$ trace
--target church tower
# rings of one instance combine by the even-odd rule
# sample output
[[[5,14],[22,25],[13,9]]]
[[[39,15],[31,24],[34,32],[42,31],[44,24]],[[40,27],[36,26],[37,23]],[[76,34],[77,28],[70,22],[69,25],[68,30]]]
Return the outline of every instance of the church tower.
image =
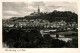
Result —
[[[40,9],[38,4],[38,15],[40,13]]]

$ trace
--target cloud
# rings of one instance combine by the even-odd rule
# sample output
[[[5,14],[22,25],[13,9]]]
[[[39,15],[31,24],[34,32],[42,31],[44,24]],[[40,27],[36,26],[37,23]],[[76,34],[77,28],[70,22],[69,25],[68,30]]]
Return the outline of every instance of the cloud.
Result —
[[[37,12],[38,8],[38,4],[39,5],[41,12],[51,12],[55,10],[62,11],[71,11],[77,13],[78,13],[77,10],[78,10],[77,7],[77,3],[73,2],[49,2],[45,1],[47,2],[3,2],[2,5],[3,18],[6,17],[6,19],[11,17],[12,16],[18,17],[19,16],[25,16],[31,14],[29,13]]]
[[[30,11],[34,12],[32,11],[38,11],[36,10],[38,9],[33,6],[28,6],[28,13]]]
[[[41,6],[45,6],[45,3],[43,2],[33,2],[28,4],[31,6],[37,7],[38,5]]]
[[[18,12],[16,11],[4,11],[4,13],[9,14],[18,14]]]
[[[59,9],[55,9],[58,11],[65,11],[65,8],[57,8]]]

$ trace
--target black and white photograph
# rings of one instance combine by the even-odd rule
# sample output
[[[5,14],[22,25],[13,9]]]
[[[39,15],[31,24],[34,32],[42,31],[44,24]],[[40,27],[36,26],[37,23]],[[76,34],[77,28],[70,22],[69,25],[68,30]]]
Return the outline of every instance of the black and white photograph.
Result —
[[[60,2],[44,1],[35,1],[33,2],[2,2],[2,47],[5,48],[78,48],[78,3],[74,2]]]

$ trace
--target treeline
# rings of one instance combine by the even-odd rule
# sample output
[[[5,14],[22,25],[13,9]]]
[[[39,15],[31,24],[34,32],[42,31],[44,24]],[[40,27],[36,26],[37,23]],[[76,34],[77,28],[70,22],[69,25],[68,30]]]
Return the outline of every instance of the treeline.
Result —
[[[34,29],[32,29],[28,32],[24,31],[26,30],[17,29],[13,29],[8,32],[5,30],[3,30],[3,43],[5,43],[7,45],[11,48],[57,48],[70,47],[68,48],[73,47],[77,47],[77,44],[74,45],[74,43],[76,42],[72,41],[74,42],[73,44],[71,41],[67,42],[60,40],[52,38],[49,34],[42,36],[39,31],[40,30]]]
[[[14,21],[17,20],[27,19],[28,20],[35,19],[39,19],[48,20],[50,22],[59,21],[63,20],[67,22],[78,22],[78,15],[76,13],[69,11],[58,11],[54,10],[54,11],[49,13],[45,12],[47,13],[42,13],[42,12],[38,14],[40,15],[30,16],[18,17],[19,18],[13,17]],[[16,18],[16,19],[15,20],[15,18]]]
[[[56,11],[55,9],[55,11],[48,13],[40,13],[40,15],[38,16],[26,16],[23,18],[30,19],[45,19],[51,22],[55,21],[59,21],[63,20],[67,22],[78,22],[78,15],[76,13],[68,11],[63,11],[65,12],[61,11]]]

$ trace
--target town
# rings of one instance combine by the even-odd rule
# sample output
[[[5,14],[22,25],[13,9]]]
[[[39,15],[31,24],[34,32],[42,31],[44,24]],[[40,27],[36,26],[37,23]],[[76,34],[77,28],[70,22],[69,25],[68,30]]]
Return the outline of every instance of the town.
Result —
[[[29,20],[24,19],[20,20],[12,21],[14,20],[8,20],[3,22],[3,27],[6,28],[26,28],[24,29],[29,28],[35,28],[44,29],[42,28],[47,29],[51,29],[64,30],[70,30],[77,29],[78,28],[78,24],[75,22],[66,22],[63,20],[59,21],[61,22],[56,21],[51,23],[47,20],[38,19],[34,20]]]
[[[65,48],[63,47],[68,48],[73,48],[71,47],[77,48],[78,46],[78,19],[77,21],[78,17],[77,19],[78,15],[76,13],[69,11],[59,11],[55,10],[52,12],[42,12],[40,11],[40,7],[38,6],[37,12],[33,12],[29,15],[27,15],[23,17],[13,17],[9,19],[3,20],[2,19],[3,34],[3,40],[4,44],[2,45],[7,45],[7,47],[14,48],[14,47],[17,48]]]

